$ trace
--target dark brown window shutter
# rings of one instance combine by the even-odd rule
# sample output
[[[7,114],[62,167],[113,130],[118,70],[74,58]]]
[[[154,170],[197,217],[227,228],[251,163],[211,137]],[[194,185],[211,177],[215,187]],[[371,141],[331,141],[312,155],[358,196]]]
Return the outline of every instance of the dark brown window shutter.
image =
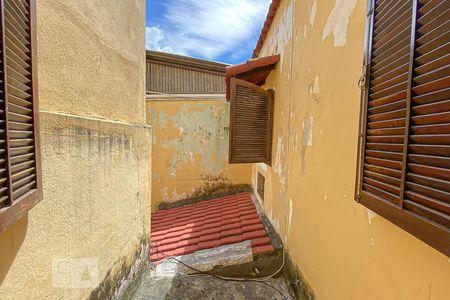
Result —
[[[229,159],[230,163],[251,163],[262,162],[271,165],[271,159],[272,134],[273,126],[273,93],[246,81],[235,78],[231,78],[230,86],[231,92],[230,115],[230,140]]]
[[[41,198],[42,189],[41,187],[39,145],[37,84],[35,60],[35,2],[31,0],[1,0],[1,10],[0,79],[1,130],[0,147],[0,179],[1,183],[0,196],[0,233],[12,224],[38,202]]]
[[[361,203],[445,254],[450,256],[450,76],[450,29],[449,16],[450,0],[439,1],[431,0],[370,0],[369,7],[365,64],[366,68],[366,79],[362,99],[361,135],[358,160],[357,200]]]

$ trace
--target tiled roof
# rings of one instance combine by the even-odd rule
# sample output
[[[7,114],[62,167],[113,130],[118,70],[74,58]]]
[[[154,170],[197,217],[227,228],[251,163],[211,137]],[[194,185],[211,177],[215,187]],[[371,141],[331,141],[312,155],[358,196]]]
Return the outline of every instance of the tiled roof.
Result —
[[[151,250],[151,261],[156,262],[167,256],[185,255],[200,250],[215,248],[219,246],[237,243],[247,240],[251,240],[253,254],[257,254],[274,251],[273,247],[248,192],[205,201],[168,210],[159,211],[152,215]]]
[[[265,41],[268,32],[271,26],[276,13],[280,4],[281,0],[272,0],[272,2],[269,8],[264,25],[261,31],[258,42],[253,52],[253,58],[255,58],[259,56],[262,47]]]
[[[276,55],[258,58],[251,59],[244,63],[233,65],[227,66],[226,71],[226,97],[227,101],[230,101],[231,95],[230,78],[234,77],[245,80],[251,83],[259,85],[263,84],[270,73],[275,68],[277,64],[280,59],[280,54]]]

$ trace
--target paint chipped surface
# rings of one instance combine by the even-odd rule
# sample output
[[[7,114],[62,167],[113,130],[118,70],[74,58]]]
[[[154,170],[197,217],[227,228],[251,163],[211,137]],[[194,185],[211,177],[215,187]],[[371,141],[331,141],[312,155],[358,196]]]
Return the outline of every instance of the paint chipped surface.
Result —
[[[292,37],[293,19],[293,10],[295,5],[295,1],[290,1],[289,5],[282,12],[280,20],[277,26],[272,25],[271,31],[272,33],[268,39],[266,39],[265,45],[262,51],[261,50],[262,55],[260,56],[265,56],[277,54],[280,54],[281,58],[279,65],[281,71],[283,64],[282,62],[284,55],[285,50]]]
[[[172,192],[172,196],[171,197],[172,201],[180,200],[185,199],[188,197],[188,194],[184,192],[178,193],[177,191],[177,187],[175,187]]]
[[[160,112],[159,113],[158,120],[158,124],[159,128],[164,129],[168,128],[167,127],[168,121],[169,121],[169,117],[167,113],[163,111],[162,111]]]
[[[325,41],[332,33],[334,37],[334,47],[342,47],[346,44],[347,40],[347,32],[350,18],[356,6],[357,0],[336,0],[336,3],[327,20],[323,33],[322,37],[322,41]]]
[[[315,19],[317,11],[317,0],[314,0],[314,1],[311,7],[309,18],[309,22],[312,28],[313,24],[314,26],[315,20]]]
[[[367,212],[369,224],[372,224],[372,219],[376,217],[377,216],[378,216],[375,212],[369,209],[367,209]]]
[[[319,103],[321,98],[320,89],[320,82],[319,77],[320,76],[316,75],[314,80],[309,84],[309,93],[312,97],[315,102]]]
[[[261,171],[267,172],[267,165],[264,163],[257,163],[258,169],[263,170]]]
[[[306,151],[307,147],[312,147],[313,143],[313,133],[312,135],[313,127],[313,117],[311,113],[308,113],[303,122],[303,141],[301,155],[301,172],[302,176],[306,176]]]
[[[177,193],[177,188],[172,189],[174,190],[169,191],[169,188],[166,186],[160,189],[160,198],[165,202],[177,201],[180,200],[185,199],[189,196],[188,195],[187,193]]]
[[[275,173],[279,176],[281,176],[282,172],[282,158],[284,155],[284,149],[283,136],[281,130],[280,130],[278,134],[277,144],[276,151],[275,159],[274,168]]]
[[[286,235],[289,235],[291,230],[291,226],[293,214],[293,203],[292,198],[289,197],[289,207],[288,224],[288,234]],[[287,239],[287,236],[286,237]]]
[[[251,183],[251,164],[228,165],[229,115],[229,104],[223,100],[175,101],[147,101],[148,115],[153,127],[153,150],[155,154],[153,161],[153,172],[157,179],[152,182],[153,195],[152,204],[154,209],[162,202],[172,202],[193,197],[200,197],[217,191],[226,192],[230,189]]]
[[[313,137],[312,133],[313,127],[313,117],[311,113],[309,113],[303,122],[303,145],[306,146],[312,147],[313,145]]]
[[[179,131],[180,135],[175,138],[169,138],[162,140],[162,144],[166,149],[171,150],[173,154],[169,164],[169,173],[172,178],[177,176],[177,171],[184,164],[193,162],[197,156],[200,160],[203,174],[207,174],[220,175],[222,171],[222,166],[227,163],[228,135],[225,129],[229,126],[227,117],[229,113],[228,106],[204,106],[191,112],[191,104],[184,104],[178,112],[169,119]]]

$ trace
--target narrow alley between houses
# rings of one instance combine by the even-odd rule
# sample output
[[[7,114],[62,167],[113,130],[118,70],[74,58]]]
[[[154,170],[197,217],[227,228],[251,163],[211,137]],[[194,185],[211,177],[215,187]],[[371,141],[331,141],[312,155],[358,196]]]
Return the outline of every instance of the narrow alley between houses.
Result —
[[[0,300],[98,300],[315,300],[365,299],[370,300],[449,300],[450,287],[450,0],[74,0],[0,0]]]

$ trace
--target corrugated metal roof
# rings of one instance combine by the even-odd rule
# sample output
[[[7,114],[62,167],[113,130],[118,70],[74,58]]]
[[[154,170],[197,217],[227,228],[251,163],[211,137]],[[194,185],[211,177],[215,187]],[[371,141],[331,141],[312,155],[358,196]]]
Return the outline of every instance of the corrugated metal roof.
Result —
[[[147,51],[146,75],[146,90],[148,94],[154,93],[175,94],[224,94],[226,89],[225,84],[225,72],[226,64],[166,53],[154,51]]]
[[[223,74],[228,64],[189,57],[170,53],[155,51],[147,50],[146,53],[147,60],[158,62],[169,63],[187,67],[194,68],[208,72],[215,72]]]

